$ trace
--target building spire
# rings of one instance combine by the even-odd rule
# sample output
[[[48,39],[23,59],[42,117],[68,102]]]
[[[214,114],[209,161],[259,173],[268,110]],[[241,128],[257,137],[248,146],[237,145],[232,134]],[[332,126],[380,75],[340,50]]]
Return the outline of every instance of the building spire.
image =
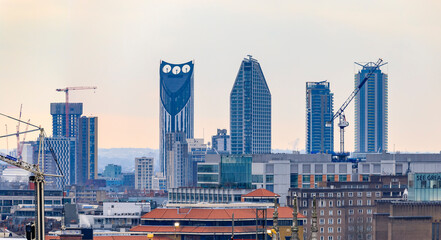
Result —
[[[317,237],[318,228],[317,227],[317,205],[316,198],[314,195],[313,201],[312,218],[311,235],[311,240],[315,240],[319,239]]]
[[[291,240],[299,240],[298,233],[298,228],[297,221],[298,223],[297,214],[298,214],[297,207],[297,197],[295,194],[293,201],[293,222],[291,230],[292,235],[291,236]]]

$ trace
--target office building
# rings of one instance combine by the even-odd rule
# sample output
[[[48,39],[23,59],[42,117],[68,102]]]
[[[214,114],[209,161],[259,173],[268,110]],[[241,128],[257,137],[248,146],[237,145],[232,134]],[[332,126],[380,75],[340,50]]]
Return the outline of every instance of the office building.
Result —
[[[307,216],[308,220],[305,228],[307,232],[311,232],[311,220],[313,205],[313,199],[316,198],[317,202],[318,236],[322,239],[344,240],[351,239],[373,239],[374,234],[373,227],[373,218],[376,211],[376,201],[383,199],[401,199],[407,182],[407,176],[382,176],[373,178],[371,182],[326,182],[319,188],[312,189],[300,188],[291,188],[288,199],[288,205],[292,206],[293,199],[297,197],[297,204],[299,208],[299,213]]]
[[[47,184],[47,188],[52,189],[64,189],[64,187],[68,185],[72,185],[76,183],[77,174],[76,169],[76,164],[77,144],[76,139],[72,137],[68,138],[61,136],[54,137],[49,137],[44,139],[44,154],[38,160],[38,141],[33,143],[34,145],[34,161],[39,164],[42,169],[44,173],[49,174],[62,175],[62,177],[54,177],[50,176],[46,177]],[[51,147],[57,159],[55,160],[50,150]]]
[[[152,190],[167,190],[167,183],[166,179],[163,174],[162,172],[159,172],[155,174],[152,179]]]
[[[192,61],[181,64],[174,64],[161,61],[159,70],[160,74],[160,117],[159,121],[160,125],[160,152],[159,159],[161,172],[167,175],[166,151],[165,152],[166,136],[167,133],[182,132],[185,134],[185,138],[193,138],[194,132],[194,70],[194,64]]]
[[[52,126],[53,136],[76,137],[78,133],[79,119],[83,112],[83,103],[68,103],[69,109],[69,115],[68,119],[69,123],[68,127],[70,132],[66,135],[66,103],[51,103],[50,110],[52,117]]]
[[[119,165],[111,164],[107,164],[105,168],[103,174],[104,177],[111,178],[120,178],[122,175],[122,167]]]
[[[388,74],[383,73],[378,67],[369,78],[358,94],[355,98],[355,152],[360,152],[364,153],[369,152],[380,152],[387,151],[388,147]],[[355,75],[355,86],[357,87],[375,66],[375,63],[371,62],[364,64],[356,63],[363,68]]]
[[[190,163],[190,169],[189,169],[187,178],[190,180],[186,186],[189,187],[195,187],[197,184],[197,164],[205,162],[205,156],[207,152],[207,144],[204,143],[204,139],[187,139],[186,141],[188,145],[188,156]]]
[[[98,117],[84,117],[84,116],[79,119],[79,129],[77,138],[78,140],[78,157],[77,162],[78,184],[84,184],[88,180],[92,180],[97,179],[98,173]]]
[[[307,153],[319,153],[332,152],[334,149],[334,131],[333,124],[329,126],[326,126],[326,122],[330,121],[333,116],[333,94],[330,90],[330,83],[326,81],[320,82],[307,82],[306,85],[306,149]]]
[[[231,154],[250,154],[271,153],[271,94],[261,68],[257,60],[249,56],[249,58],[245,58],[242,62],[230,95],[230,120],[231,142]]]
[[[154,162],[153,158],[149,157],[141,157],[139,158],[135,158],[135,189],[146,190],[151,190],[152,188],[153,166],[153,162]]]
[[[188,186],[192,183],[191,168],[192,165],[189,158],[188,149],[188,145],[186,141],[185,134],[184,132],[176,132],[174,133],[166,133],[166,139],[165,148],[167,168],[166,174],[167,184],[167,188],[174,188]]]
[[[230,135],[227,135],[227,129],[217,129],[217,135],[212,136],[212,149],[221,154],[230,154],[231,152],[231,139]]]

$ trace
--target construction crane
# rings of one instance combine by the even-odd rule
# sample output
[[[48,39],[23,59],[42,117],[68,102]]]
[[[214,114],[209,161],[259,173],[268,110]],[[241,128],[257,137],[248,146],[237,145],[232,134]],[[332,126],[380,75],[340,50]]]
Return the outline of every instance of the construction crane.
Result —
[[[16,128],[17,145],[16,154],[17,157],[20,161],[22,158],[23,143],[26,139],[26,133],[24,133],[23,140],[24,141],[20,141],[20,136],[19,138],[20,132],[20,121],[18,121]],[[18,120],[21,120],[22,112],[22,105],[21,103],[19,116]],[[28,131],[29,124],[26,124],[26,128],[25,132]],[[30,123],[30,119],[29,119],[27,123]]]
[[[80,87],[67,87],[63,89],[56,89],[56,91],[61,92],[65,92],[65,99],[66,97],[65,105],[65,109],[66,133],[66,137],[69,137],[69,105],[68,107],[69,101],[69,91],[76,90],[84,90],[97,89],[97,87],[95,86],[89,87],[91,86],[82,86]]]
[[[340,129],[340,153],[344,153],[344,128],[345,128],[350,125],[349,124],[346,120],[344,113],[344,111],[346,108],[351,102],[355,97],[367,81],[374,73],[374,71],[378,69],[383,61],[381,58],[380,58],[369,71],[364,78],[353,91],[339,109],[327,123],[326,121],[326,127],[331,127],[334,121],[338,116],[339,118],[339,123],[338,125]]]
[[[15,157],[11,156],[7,154],[0,153],[0,160],[4,162],[12,165],[27,171],[34,175],[29,178],[35,185],[35,210],[36,214],[35,219],[35,231],[36,240],[44,240],[45,238],[44,205],[44,185],[46,176],[58,177],[62,177],[62,175],[46,174],[43,171],[44,166],[41,167],[37,164],[33,164],[25,162]],[[18,134],[25,134],[31,132],[39,131],[39,142],[38,159],[44,159],[44,140],[45,134],[44,129],[38,126],[32,124],[9,116],[4,114],[0,113],[0,115],[17,121],[28,125],[35,128],[27,131],[0,136],[0,138],[4,138],[12,136],[16,136]],[[49,145],[49,148],[55,161],[61,173],[61,170],[56,159],[53,149]],[[44,161],[41,162],[44,164]]]

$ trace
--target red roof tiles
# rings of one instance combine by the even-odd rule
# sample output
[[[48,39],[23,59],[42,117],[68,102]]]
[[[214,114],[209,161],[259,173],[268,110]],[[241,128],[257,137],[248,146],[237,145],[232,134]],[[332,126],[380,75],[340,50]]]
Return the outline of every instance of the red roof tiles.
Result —
[[[129,231],[138,232],[142,232],[165,233],[203,233],[232,233],[232,227],[227,227],[219,226],[221,227],[203,226],[182,226],[175,229],[174,227],[170,226],[136,226]],[[234,228],[235,233],[252,233],[256,231],[256,226],[238,226]]]
[[[243,195],[241,196],[246,198],[251,197],[279,197],[281,196],[277,194],[270,191],[266,189],[260,188],[261,189],[257,189],[247,194]]]
[[[185,219],[188,220],[192,219],[199,220],[231,220],[234,212],[235,219],[255,219],[256,215],[256,209],[247,208],[233,209],[220,209],[198,208],[191,208],[179,209],[173,208],[163,209],[157,208],[146,214],[142,216],[142,219],[164,219],[181,220]],[[279,214],[279,218],[286,218],[291,219],[293,210],[289,207],[278,207]],[[273,208],[267,208],[267,219],[273,218],[272,217],[274,210]],[[298,218],[306,218],[303,214],[298,214]]]

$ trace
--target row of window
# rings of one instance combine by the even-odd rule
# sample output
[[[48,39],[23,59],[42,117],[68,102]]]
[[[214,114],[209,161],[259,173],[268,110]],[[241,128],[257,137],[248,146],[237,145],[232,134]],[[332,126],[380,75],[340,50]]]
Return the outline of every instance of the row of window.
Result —
[[[354,192],[348,192],[347,195],[349,197],[355,197],[353,196],[359,197],[363,197],[364,193],[366,197],[372,197],[372,192],[358,192],[355,195]],[[321,198],[326,196],[327,197],[334,197],[334,193],[326,193],[328,194],[323,193],[319,193],[318,196],[319,197]],[[345,197],[345,192],[340,193],[339,191],[339,193],[335,193],[335,196],[339,198],[341,197]],[[375,192],[375,197],[381,197],[381,192]],[[313,197],[317,197],[317,194],[315,193],[310,193],[310,197],[313,198]],[[308,193],[303,193],[302,196],[303,198],[307,198],[308,197]],[[297,194],[300,196],[300,193]]]

